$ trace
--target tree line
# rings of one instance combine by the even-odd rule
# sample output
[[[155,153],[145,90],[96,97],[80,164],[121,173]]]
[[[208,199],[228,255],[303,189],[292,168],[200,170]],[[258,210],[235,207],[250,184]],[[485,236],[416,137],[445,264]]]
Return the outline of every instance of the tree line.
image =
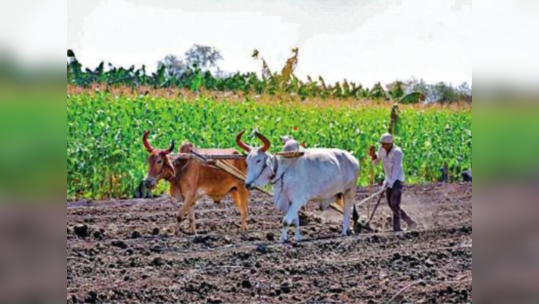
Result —
[[[472,87],[465,83],[457,87],[445,83],[429,84],[422,80],[414,79],[403,81],[396,81],[385,86],[378,82],[370,88],[346,80],[329,85],[321,76],[316,79],[309,77],[305,80],[299,79],[294,73],[298,63],[298,48],[292,49],[292,55],[280,70],[272,71],[264,59],[257,50],[253,51],[252,58],[261,63],[261,71],[260,75],[255,72],[242,73],[238,72],[232,73],[221,70],[218,63],[223,59],[222,54],[214,47],[198,45],[194,45],[182,56],[168,55],[157,63],[157,70],[151,73],[147,72],[145,66],[136,69],[134,65],[128,68],[117,67],[110,63],[106,65],[103,61],[94,69],[84,68],[75,55],[74,50],[67,50],[67,78],[68,84],[84,87],[89,87],[93,84],[105,84],[109,86],[128,86],[134,89],[141,86],[146,86],[156,88],[180,88],[198,91],[203,88],[210,91],[237,92],[242,92],[246,95],[277,94],[289,94],[305,100],[311,98],[333,99],[382,100],[393,100],[405,104],[409,103],[436,102],[447,104],[457,102],[472,102]]]

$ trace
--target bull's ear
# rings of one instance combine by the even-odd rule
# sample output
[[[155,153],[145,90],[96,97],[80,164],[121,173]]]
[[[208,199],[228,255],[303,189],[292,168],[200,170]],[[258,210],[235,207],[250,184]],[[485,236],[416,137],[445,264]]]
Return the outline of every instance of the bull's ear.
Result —
[[[266,161],[266,166],[269,167],[273,172],[274,170],[274,168],[269,158],[267,158]]]
[[[174,168],[174,166],[172,162],[169,157],[166,157],[165,160],[165,166],[168,168],[174,178],[176,176],[176,172]]]

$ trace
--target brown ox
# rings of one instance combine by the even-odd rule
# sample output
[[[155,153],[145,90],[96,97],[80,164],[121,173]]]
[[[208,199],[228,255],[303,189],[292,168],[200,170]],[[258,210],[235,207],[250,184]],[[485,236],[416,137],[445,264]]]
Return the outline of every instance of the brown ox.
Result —
[[[172,141],[170,147],[166,150],[155,149],[148,142],[149,131],[146,131],[143,137],[143,143],[146,149],[150,154],[148,158],[149,171],[144,181],[146,188],[153,189],[162,178],[170,183],[170,195],[175,199],[183,204],[178,213],[177,217],[176,236],[180,231],[180,226],[184,217],[188,213],[192,233],[196,233],[194,206],[201,197],[208,196],[218,204],[226,195],[230,194],[241,215],[241,231],[247,231],[248,200],[249,192],[242,181],[221,170],[203,165],[195,160],[179,159],[173,160],[169,157],[174,148],[174,141]],[[197,153],[208,154],[240,154],[234,149],[197,149]],[[241,159],[236,160],[225,160],[242,172],[247,173],[247,166],[245,160]],[[195,148],[191,143],[185,143],[179,149],[179,153],[188,153]]]

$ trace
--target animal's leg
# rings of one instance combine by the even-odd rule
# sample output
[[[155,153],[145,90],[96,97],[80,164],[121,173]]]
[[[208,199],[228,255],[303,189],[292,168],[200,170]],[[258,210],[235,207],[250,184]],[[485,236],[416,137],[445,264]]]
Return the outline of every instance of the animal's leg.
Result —
[[[247,220],[249,212],[249,191],[245,188],[240,188],[239,191],[243,212],[242,220],[242,224],[244,231],[248,230]]]
[[[247,231],[248,228],[247,223],[247,215],[248,211],[247,204],[248,194],[246,194],[247,190],[245,189],[241,189],[243,190],[233,190],[231,193],[234,202],[237,207],[238,211],[240,212],[241,220],[241,231]]]
[[[341,235],[343,236],[347,236],[348,235],[348,231],[350,228],[350,219],[354,200],[355,190],[350,190],[344,194],[344,199],[343,197],[344,202],[343,207],[343,223]]]
[[[181,228],[181,224],[185,215],[190,209],[194,207],[194,202],[195,202],[194,198],[185,198],[184,203],[178,212],[177,219],[177,223],[175,231],[176,236],[179,236]]]
[[[300,224],[299,217],[296,217],[295,222],[295,240],[296,242],[300,242],[302,239],[302,237],[300,233],[300,227],[299,229]]]
[[[195,235],[197,234],[196,231],[195,214],[195,210],[194,212],[195,207],[193,204],[189,210],[189,219],[191,231],[191,233]]]
[[[288,236],[288,225],[285,224],[283,220],[283,225],[280,240],[280,242],[283,243],[287,242]]]
[[[300,207],[301,209],[302,204],[294,203],[293,202],[283,220],[283,233],[281,239],[282,242],[283,240],[283,235],[286,240],[287,236],[287,233],[288,227],[292,224],[296,223],[296,232],[295,239],[298,243],[301,239],[301,235],[299,231],[299,219],[298,214]]]

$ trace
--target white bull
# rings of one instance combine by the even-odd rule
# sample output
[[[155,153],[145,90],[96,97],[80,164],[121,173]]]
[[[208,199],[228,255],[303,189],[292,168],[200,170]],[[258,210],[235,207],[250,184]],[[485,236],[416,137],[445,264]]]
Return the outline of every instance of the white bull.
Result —
[[[290,225],[295,224],[295,242],[301,241],[298,212],[305,205],[310,201],[319,203],[325,207],[339,199],[343,198],[343,216],[342,235],[346,236],[350,226],[350,217],[357,185],[357,181],[359,173],[359,161],[347,151],[336,149],[306,149],[302,157],[291,159],[287,159],[275,156],[267,152],[271,145],[268,139],[261,134],[255,131],[256,136],[263,142],[263,147],[259,148],[250,147],[241,141],[244,131],[237,135],[236,141],[239,146],[249,153],[246,160],[248,168],[246,183],[247,188],[261,187],[270,184],[274,185],[274,202],[277,209],[284,213],[281,242],[285,242],[288,237],[287,233]]]

